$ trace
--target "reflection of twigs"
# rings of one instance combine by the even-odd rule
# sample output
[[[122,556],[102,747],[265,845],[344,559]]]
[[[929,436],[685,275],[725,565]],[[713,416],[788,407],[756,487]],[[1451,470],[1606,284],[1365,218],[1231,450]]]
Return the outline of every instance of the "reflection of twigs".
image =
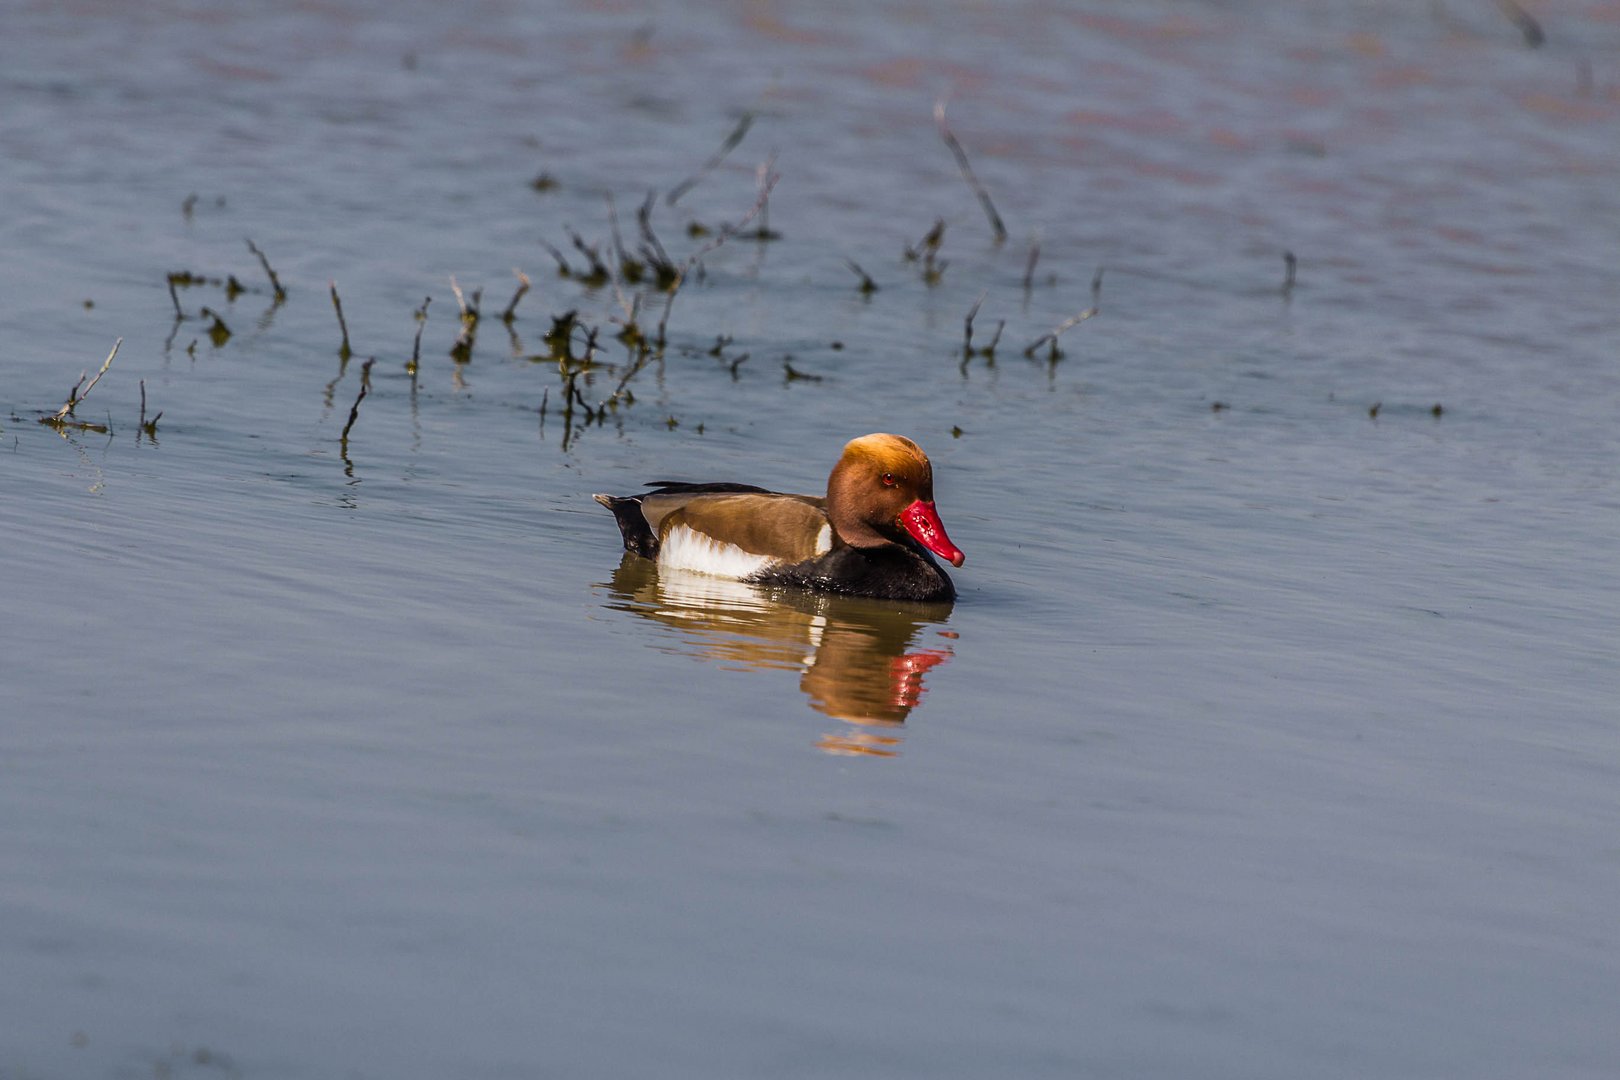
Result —
[[[258,258],[272,285],[275,300],[278,304],[286,299],[286,292],[264,253],[255,245],[251,239],[246,239],[248,249]]]
[[[59,423],[74,413],[77,404],[85,398],[106,372],[120,349],[123,338],[118,338],[115,344],[98,372],[81,393],[78,388],[84,384],[85,378],[83,374],[70,392],[67,402],[47,422],[53,421]]]
[[[947,125],[945,117],[945,100],[942,98],[936,102],[934,113],[937,126],[941,137],[953,154],[965,181],[980,201],[992,228],[995,240],[998,244],[1006,239],[1007,231],[990,198],[988,191],[973,171],[963,148]]]
[[[1032,287],[1035,269],[1040,255],[1041,247],[1039,233],[1031,239],[1031,245],[1022,282],[1022,288],[1027,293]]]
[[[704,256],[719,248],[732,236],[739,232],[760,213],[780,176],[773,171],[775,157],[773,153],[760,167],[758,172],[759,184],[759,194],[754,204],[735,224],[726,226],[707,244],[689,257],[679,271],[667,294],[665,307],[659,323],[656,345],[661,349],[666,341],[666,327],[675,296],[690,270]]]
[[[1285,263],[1285,279],[1281,287],[1281,293],[1285,299],[1289,299],[1295,284],[1297,259],[1293,252],[1284,250],[1283,256]]]
[[[666,194],[667,205],[673,206],[682,196],[722,162],[727,155],[740,143],[750,129],[754,116],[752,112],[746,112],[715,153],[702,165],[697,173],[678,184]]]

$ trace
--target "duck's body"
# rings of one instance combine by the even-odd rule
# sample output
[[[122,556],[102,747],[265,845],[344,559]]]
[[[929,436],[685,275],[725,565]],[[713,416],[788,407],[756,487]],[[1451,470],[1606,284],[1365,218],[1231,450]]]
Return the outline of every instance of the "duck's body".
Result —
[[[747,581],[894,600],[947,601],[956,595],[950,579],[929,554],[930,550],[959,567],[965,558],[946,535],[933,504],[931,465],[916,443],[898,436],[877,434],[851,441],[833,470],[826,498],[773,492],[749,485],[658,482],[640,496],[593,496],[615,514],[627,551],[656,560],[661,568],[693,570]]]

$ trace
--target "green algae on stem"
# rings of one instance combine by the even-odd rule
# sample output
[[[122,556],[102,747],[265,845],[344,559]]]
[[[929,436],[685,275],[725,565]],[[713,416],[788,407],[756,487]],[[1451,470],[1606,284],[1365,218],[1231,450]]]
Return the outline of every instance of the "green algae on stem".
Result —
[[[234,335],[218,313],[207,307],[202,307],[199,312],[201,317],[212,319],[212,323],[207,332],[213,346],[217,349],[222,347]]]
[[[482,289],[474,290],[469,301],[453,274],[450,278],[451,287],[459,306],[461,329],[450,351],[450,355],[458,364],[469,363],[476,338],[477,328],[481,317],[480,306]]]
[[[413,389],[417,380],[420,364],[420,354],[421,340],[427,318],[427,309],[431,302],[431,297],[425,297],[421,306],[413,312],[413,317],[417,324],[417,328],[415,333],[411,358],[406,365],[406,371],[412,381]]]

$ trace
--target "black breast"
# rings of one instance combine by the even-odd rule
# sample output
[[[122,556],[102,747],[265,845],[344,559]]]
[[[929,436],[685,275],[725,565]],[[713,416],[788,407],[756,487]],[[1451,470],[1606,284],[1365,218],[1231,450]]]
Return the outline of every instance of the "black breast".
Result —
[[[762,572],[751,579],[762,584],[785,585],[825,592],[892,600],[939,602],[954,600],[956,593],[950,578],[927,553],[897,544],[886,544],[877,548],[859,548],[841,545],[825,555],[799,563],[776,567]]]

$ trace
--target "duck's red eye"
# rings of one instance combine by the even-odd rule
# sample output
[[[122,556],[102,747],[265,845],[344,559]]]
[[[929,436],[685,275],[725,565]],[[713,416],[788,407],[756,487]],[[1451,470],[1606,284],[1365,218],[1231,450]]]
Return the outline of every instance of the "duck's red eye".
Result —
[[[887,472],[881,475],[881,482],[886,486],[892,486],[896,483],[896,479],[893,473],[887,473]]]

